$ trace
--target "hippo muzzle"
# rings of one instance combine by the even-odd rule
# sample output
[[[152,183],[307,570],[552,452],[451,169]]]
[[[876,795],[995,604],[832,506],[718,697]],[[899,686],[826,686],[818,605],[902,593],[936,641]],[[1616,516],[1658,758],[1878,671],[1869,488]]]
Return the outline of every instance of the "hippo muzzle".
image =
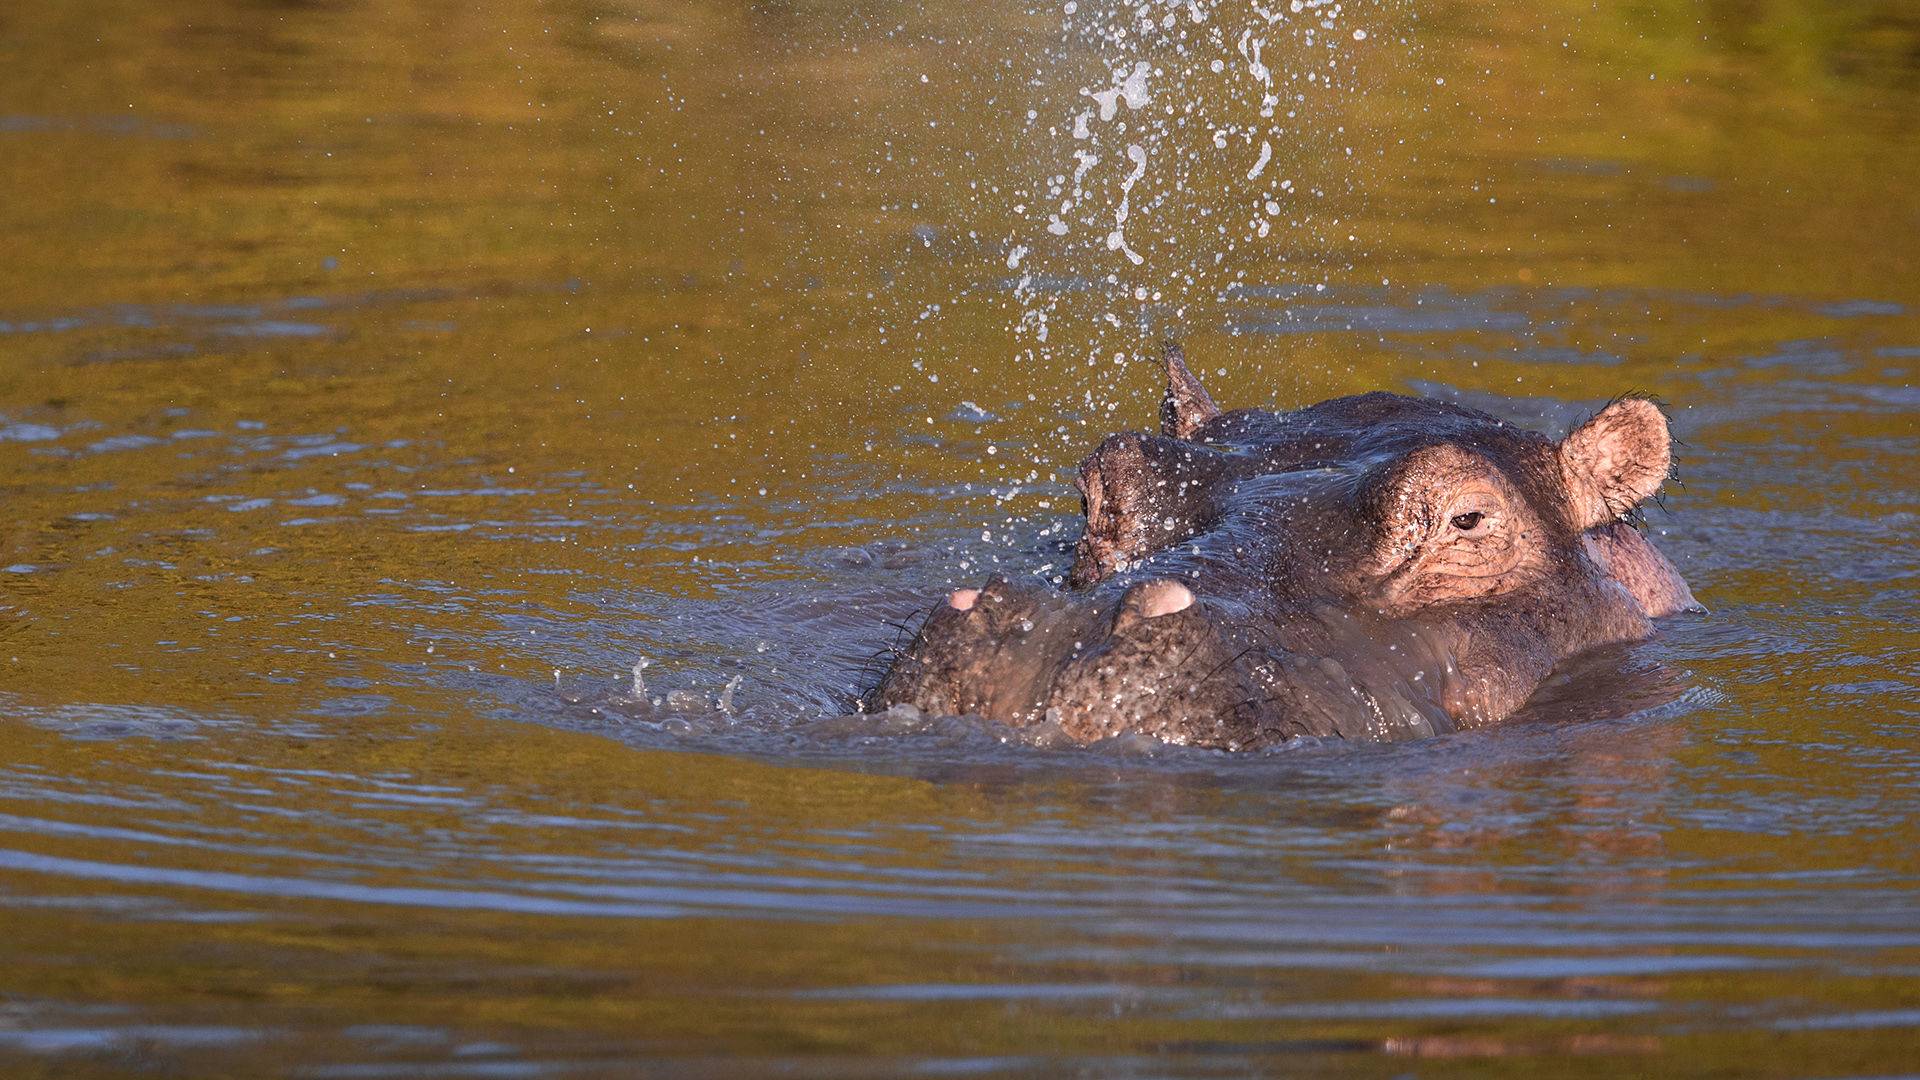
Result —
[[[882,704],[909,703],[930,714],[982,714],[1020,726],[1053,719],[1069,737],[1082,742],[1128,733],[1148,734],[1172,743],[1244,750],[1306,734],[1387,740],[1418,737],[1455,730],[1440,696],[1452,666],[1434,650],[1416,662],[1412,651],[1401,658],[1408,675],[1361,689],[1352,670],[1330,656],[1308,656],[1250,638],[1245,613],[1229,602],[1206,602],[1178,579],[1149,577],[1086,598],[1063,594],[1043,584],[995,575],[980,589],[959,589],[927,619],[914,648],[894,666],[880,688]],[[1355,638],[1344,651],[1349,663],[1385,668],[1371,639]],[[1318,628],[1323,639],[1338,633],[1336,623]]]

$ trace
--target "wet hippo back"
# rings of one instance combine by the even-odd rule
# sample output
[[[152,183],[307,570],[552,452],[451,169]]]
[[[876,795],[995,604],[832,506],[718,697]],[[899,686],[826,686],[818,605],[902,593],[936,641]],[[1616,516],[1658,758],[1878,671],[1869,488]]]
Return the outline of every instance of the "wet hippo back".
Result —
[[[927,712],[979,713],[1022,725],[1051,719],[1081,742],[1133,731],[1180,743],[1242,750],[1300,735],[1385,739],[1420,737],[1498,721],[1524,701],[1558,661],[1588,648],[1648,636],[1654,619],[1695,605],[1685,583],[1630,519],[1668,477],[1670,441],[1665,418],[1650,401],[1617,399],[1560,443],[1474,410],[1434,400],[1379,393],[1337,399],[1292,412],[1220,411],[1171,345],[1161,433],[1113,435],[1087,458],[1079,478],[1086,519],[1066,592],[1001,576],[952,594],[875,690],[876,706],[909,703]]]

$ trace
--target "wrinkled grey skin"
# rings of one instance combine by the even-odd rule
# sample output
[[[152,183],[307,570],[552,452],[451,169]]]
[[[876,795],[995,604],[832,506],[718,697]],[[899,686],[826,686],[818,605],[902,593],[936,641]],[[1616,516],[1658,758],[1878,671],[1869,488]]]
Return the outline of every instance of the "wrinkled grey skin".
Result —
[[[996,575],[978,589],[958,589],[935,611],[874,692],[875,706],[910,704],[929,714],[982,714],[1020,727],[1050,719],[1081,743],[1130,732],[1213,749],[1252,749],[1302,735],[1391,740],[1426,736],[1498,722],[1522,704],[1559,661],[1594,646],[1648,637],[1655,618],[1697,606],[1680,576],[1628,518],[1668,478],[1670,439],[1664,415],[1644,399],[1618,399],[1561,443],[1473,410],[1432,400],[1371,392],[1291,412],[1219,411],[1170,344],[1161,434],[1124,433],[1107,439],[1080,468],[1086,526],[1065,593],[1031,578]]]

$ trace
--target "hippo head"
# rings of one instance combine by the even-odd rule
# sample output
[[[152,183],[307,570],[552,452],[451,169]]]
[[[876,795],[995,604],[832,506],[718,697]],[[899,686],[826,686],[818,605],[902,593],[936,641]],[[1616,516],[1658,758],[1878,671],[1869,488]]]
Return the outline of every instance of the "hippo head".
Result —
[[[1670,438],[1664,414],[1643,398],[1617,399],[1560,443],[1472,409],[1429,399],[1370,392],[1280,414],[1250,409],[1221,413],[1170,344],[1161,434],[1125,433],[1108,438],[1080,467],[1085,523],[1065,592],[1029,576],[994,575],[978,588],[960,588],[939,605],[876,688],[873,703],[947,714],[976,713],[1021,726],[1052,720],[1077,741],[1138,732],[1177,743],[1227,749],[1256,748],[1300,734],[1400,740],[1499,721],[1524,702],[1557,662],[1587,648],[1649,636],[1652,619],[1695,605],[1683,580],[1629,519],[1669,476]]]

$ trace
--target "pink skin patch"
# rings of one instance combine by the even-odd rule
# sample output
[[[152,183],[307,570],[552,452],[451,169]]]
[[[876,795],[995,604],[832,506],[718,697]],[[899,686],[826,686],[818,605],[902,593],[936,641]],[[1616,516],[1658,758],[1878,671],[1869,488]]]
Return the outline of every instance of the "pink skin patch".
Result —
[[[1140,599],[1140,611],[1144,617],[1150,619],[1183,611],[1194,603],[1195,597],[1187,587],[1176,581],[1162,580],[1149,585]]]
[[[950,606],[959,611],[968,611],[973,608],[981,591],[977,589],[960,589],[953,592],[948,601]]]

